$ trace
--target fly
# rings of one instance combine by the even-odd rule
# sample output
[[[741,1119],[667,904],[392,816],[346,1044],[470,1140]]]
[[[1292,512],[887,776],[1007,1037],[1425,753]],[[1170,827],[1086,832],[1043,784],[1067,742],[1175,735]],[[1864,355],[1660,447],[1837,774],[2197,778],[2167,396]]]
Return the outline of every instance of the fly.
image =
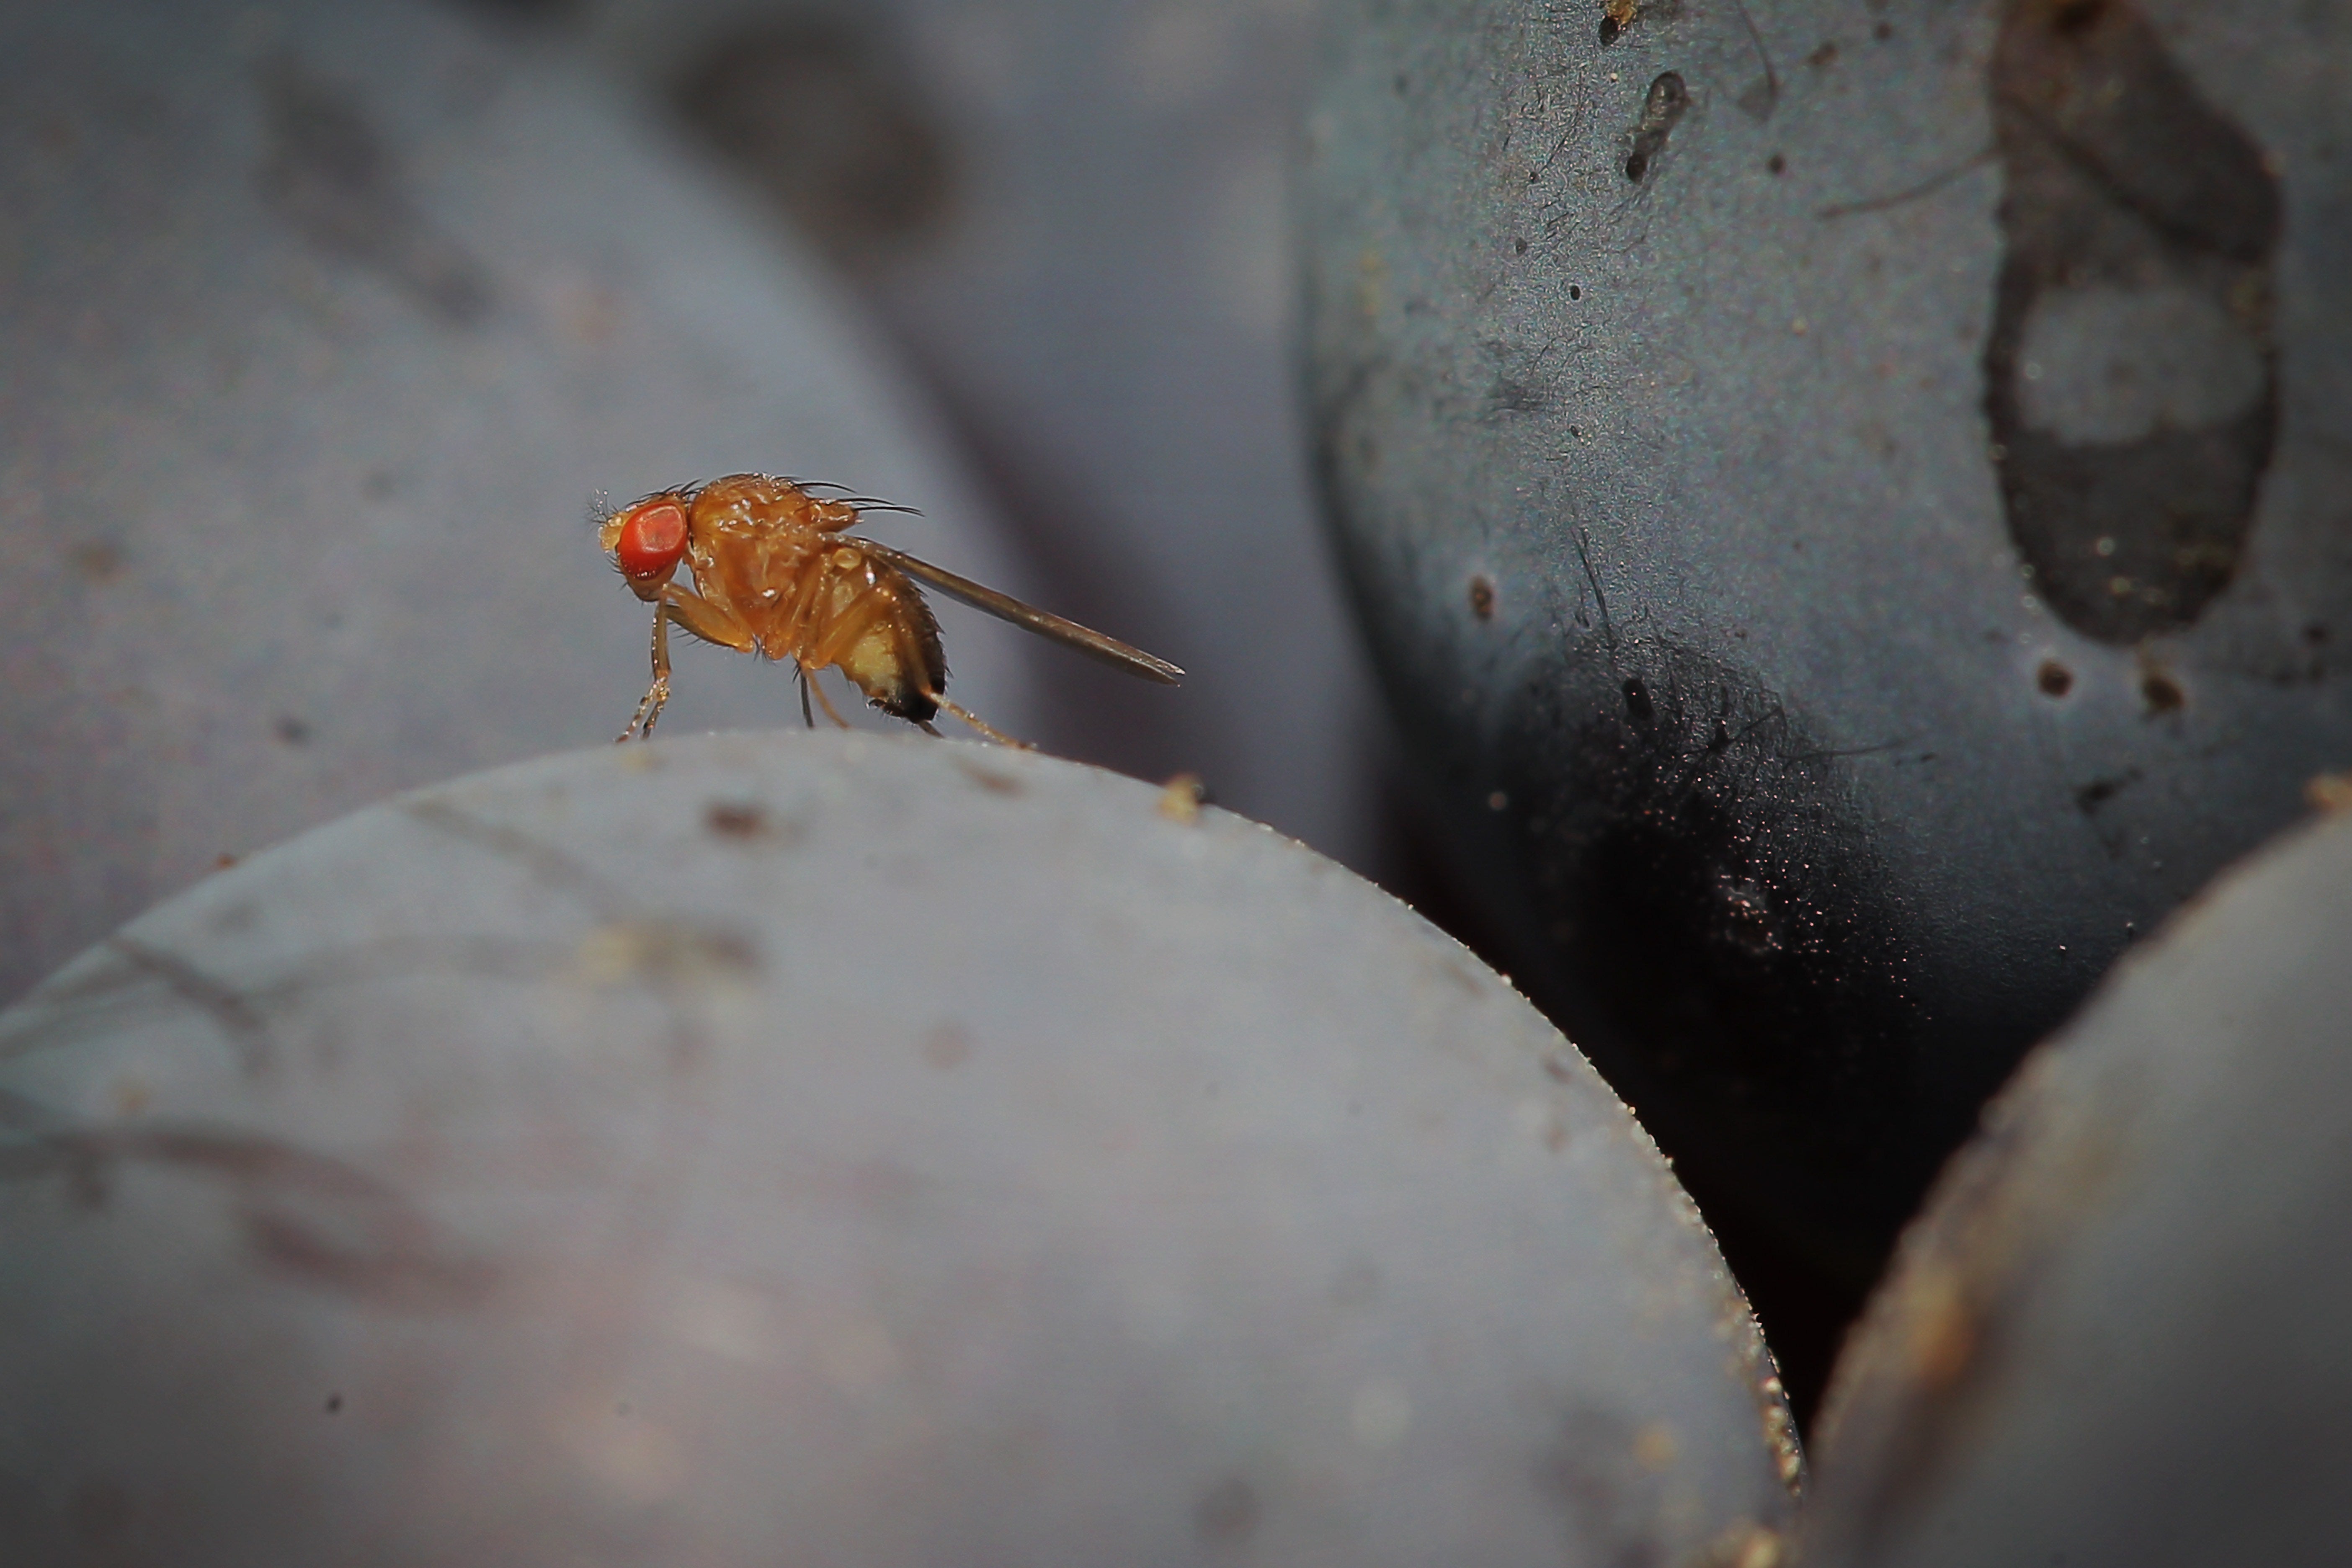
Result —
[[[820,495],[803,480],[740,473],[706,484],[658,491],[601,519],[600,542],[638,598],[656,606],[651,646],[652,683],[620,740],[648,737],[670,693],[669,626],[714,645],[794,664],[802,679],[804,719],[811,689],[835,723],[847,726],[812,676],[837,667],[876,708],[938,734],[930,721],[942,710],[999,743],[1022,746],[944,695],[948,674],[936,621],[918,583],[1143,679],[1173,686],[1184,673],[1173,664],[875,541],[848,532],[868,510],[898,510],[864,498]],[[692,588],[674,580],[681,563],[689,569]]]

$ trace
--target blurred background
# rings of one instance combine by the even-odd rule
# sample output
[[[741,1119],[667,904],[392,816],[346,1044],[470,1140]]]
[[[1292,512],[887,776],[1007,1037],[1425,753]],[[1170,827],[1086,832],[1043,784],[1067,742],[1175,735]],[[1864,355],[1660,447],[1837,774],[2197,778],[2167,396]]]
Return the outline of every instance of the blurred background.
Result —
[[[2221,6],[1998,5],[1350,5],[1331,0],[115,0],[0,5],[0,1002],[209,870],[393,792],[617,734],[645,687],[646,616],[596,550],[592,504],[749,468],[832,480],[921,510],[875,519],[877,537],[1177,661],[1181,689],[1137,683],[951,604],[940,606],[956,699],[1045,749],[1153,780],[1197,773],[1213,798],[1374,878],[1510,972],[1632,1099],[1716,1226],[1807,1412],[1896,1228],[2008,1068],[2182,898],[2302,810],[2306,779],[2346,760],[2341,611],[2352,588],[2341,307],[2344,6],[2300,7],[2294,47]],[[2220,184],[2263,191],[2242,257],[2216,258],[2168,231],[2124,247],[2225,300],[2252,441],[2214,605],[2116,630],[2055,615],[2004,517],[1984,415],[2000,279],[2067,268],[1996,220],[2006,182],[2034,179],[2066,222],[2111,187],[1997,152],[1988,82],[2016,97],[2094,12],[2164,112],[2116,132],[2135,175],[2173,168],[2168,125],[2191,124]],[[684,647],[664,733],[800,722],[790,678],[737,655]],[[2055,388],[2099,416],[2130,353],[2070,316],[2043,353]],[[1318,514],[1317,452],[1338,524],[1409,745],[1379,699]],[[2095,611],[2116,582],[2116,530],[2061,541]],[[2211,390],[2188,350],[2149,374]]]

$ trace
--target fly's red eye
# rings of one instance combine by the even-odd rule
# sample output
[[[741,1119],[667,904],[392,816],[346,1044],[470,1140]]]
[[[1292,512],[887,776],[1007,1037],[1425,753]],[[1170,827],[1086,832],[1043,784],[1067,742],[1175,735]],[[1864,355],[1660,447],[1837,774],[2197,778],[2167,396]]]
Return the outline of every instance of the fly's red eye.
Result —
[[[618,563],[626,576],[638,580],[662,579],[673,572],[685,550],[688,538],[688,521],[684,510],[675,500],[641,504],[624,520],[615,546]]]

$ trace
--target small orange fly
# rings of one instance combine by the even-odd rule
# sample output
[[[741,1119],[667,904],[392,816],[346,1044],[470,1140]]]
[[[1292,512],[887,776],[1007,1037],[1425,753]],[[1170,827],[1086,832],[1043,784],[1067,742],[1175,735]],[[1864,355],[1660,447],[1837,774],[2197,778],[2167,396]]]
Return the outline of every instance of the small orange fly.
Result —
[[[718,646],[796,664],[805,721],[811,689],[835,724],[847,725],[812,677],[822,668],[836,666],[876,708],[939,734],[929,721],[942,709],[1000,743],[1021,745],[943,695],[948,675],[936,620],[914,580],[919,580],[971,605],[1147,679],[1176,685],[1184,672],[1169,662],[876,542],[848,533],[868,510],[907,510],[866,498],[814,494],[835,487],[758,474],[742,474],[658,492],[600,518],[600,542],[636,596],[654,605],[651,686],[620,740],[648,737],[669,695],[668,626]],[[681,561],[692,572],[693,589],[673,580]]]

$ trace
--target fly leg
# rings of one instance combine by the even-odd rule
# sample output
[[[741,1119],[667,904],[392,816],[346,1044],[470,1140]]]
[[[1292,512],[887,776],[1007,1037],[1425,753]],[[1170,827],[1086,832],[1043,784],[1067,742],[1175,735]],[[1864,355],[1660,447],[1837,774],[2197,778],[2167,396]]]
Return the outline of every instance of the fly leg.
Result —
[[[1035,750],[1033,745],[1002,732],[969,710],[940,693],[925,688],[923,694],[941,710],[953,715],[961,721],[996,742],[1016,750]],[[927,723],[922,726],[936,737],[940,733],[936,729]]]
[[[668,609],[667,603],[656,603],[651,636],[652,684],[616,743],[625,743],[634,736],[649,740],[655,722],[669,697],[670,663],[667,637]]]
[[[836,726],[845,730],[852,728],[848,721],[840,715],[818,683],[816,678],[818,670],[803,665],[802,670],[803,684],[803,704],[808,691],[814,691],[817,701]]]
[[[745,652],[757,652],[757,643],[747,627],[733,614],[672,582],[660,586],[651,639],[652,684],[629,725],[616,741],[624,743],[633,736],[647,740],[669,696],[670,665],[667,628],[673,622],[688,634],[707,642]]]
[[[834,610],[821,635],[795,655],[808,683],[831,719],[844,729],[850,727],[835,708],[815,678],[822,668],[837,666],[873,702],[887,711],[896,711],[896,706],[885,700],[887,693],[877,687],[873,672],[852,668],[855,648],[877,626],[889,622],[898,608],[897,598],[886,589],[871,586]]]
[[[996,743],[1016,750],[1034,750],[1034,746],[1001,731],[937,689],[921,672],[923,667],[912,637],[905,634],[901,627],[900,652],[902,668],[910,672],[910,684],[939,710],[949,713]],[[923,721],[920,726],[936,739],[940,732],[930,723]]]
[[[1017,749],[1030,749],[940,694],[945,670],[929,668],[937,659],[936,643],[927,646],[923,632],[931,624],[917,592],[893,571],[889,578],[874,582],[834,611],[822,639],[798,656],[804,668],[816,668],[837,664],[876,706],[915,723],[935,738],[940,732],[924,717],[916,717],[914,697],[929,703],[931,710],[947,711],[995,742]],[[887,664],[859,656],[859,646],[877,630],[886,630],[893,645]]]

